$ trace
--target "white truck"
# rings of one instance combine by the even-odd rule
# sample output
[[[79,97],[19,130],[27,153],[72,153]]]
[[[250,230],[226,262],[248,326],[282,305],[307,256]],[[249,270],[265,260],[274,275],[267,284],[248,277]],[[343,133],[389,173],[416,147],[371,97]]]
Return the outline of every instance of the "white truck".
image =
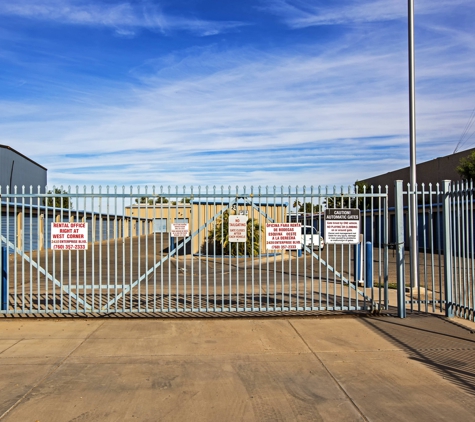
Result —
[[[306,246],[312,249],[318,249],[322,250],[324,247],[324,240],[315,227],[309,226],[301,226],[301,235],[302,249],[305,249],[305,245]]]

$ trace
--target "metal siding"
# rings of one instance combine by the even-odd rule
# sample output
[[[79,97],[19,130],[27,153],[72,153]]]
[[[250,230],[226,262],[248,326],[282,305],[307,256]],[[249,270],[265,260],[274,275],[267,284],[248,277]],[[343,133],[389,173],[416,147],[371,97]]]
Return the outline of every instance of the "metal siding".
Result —
[[[40,186],[40,192],[44,194],[47,183],[47,171],[18,154],[13,151],[6,148],[0,148],[0,184],[3,192],[10,183],[10,176],[13,162],[14,162],[11,187],[17,186],[17,192],[22,193],[22,186],[25,186],[25,193],[30,193],[30,186],[33,187],[32,193],[38,193],[38,186]],[[13,187],[11,191],[13,193]]]

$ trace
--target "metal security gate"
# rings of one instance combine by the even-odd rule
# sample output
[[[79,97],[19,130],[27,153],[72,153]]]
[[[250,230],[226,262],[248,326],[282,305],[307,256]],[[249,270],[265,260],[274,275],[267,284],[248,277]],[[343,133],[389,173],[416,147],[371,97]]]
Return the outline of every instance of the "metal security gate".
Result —
[[[450,201],[448,205],[450,208],[450,215],[448,219],[449,229],[446,231],[450,239],[447,243],[447,247],[450,248],[450,260],[446,263],[450,269],[447,273],[447,280],[448,286],[446,295],[447,304],[447,313],[449,316],[454,315],[475,321],[475,266],[474,203],[474,195],[473,182],[464,181],[449,185],[450,191]]]
[[[233,189],[186,188],[116,189],[66,190],[55,188],[49,193],[6,189],[1,192],[2,212],[0,216],[2,255],[1,314],[114,313],[227,312],[376,311],[388,308],[388,215],[387,192],[372,189],[359,192],[352,187],[345,190],[282,188]],[[361,245],[320,245],[319,237],[324,235],[324,208],[359,208],[361,212]],[[299,225],[302,250],[269,250],[266,241],[266,226],[275,223]],[[246,242],[229,243],[229,223],[231,215],[245,217]],[[177,223],[186,224],[187,232],[174,238]],[[81,246],[71,246],[69,236],[85,239]]]
[[[397,262],[398,276],[398,315],[404,317],[409,312],[438,312],[450,317],[456,315],[473,321],[475,310],[475,274],[474,199],[472,182],[456,182],[444,181],[440,184],[419,186],[412,193],[409,184],[404,192],[402,181],[396,181],[395,233],[398,258]],[[411,216],[408,212],[408,203],[411,195],[415,196],[418,205],[417,222],[417,235],[418,247],[416,263],[408,253],[411,236]],[[413,265],[416,270],[416,280],[411,277]]]

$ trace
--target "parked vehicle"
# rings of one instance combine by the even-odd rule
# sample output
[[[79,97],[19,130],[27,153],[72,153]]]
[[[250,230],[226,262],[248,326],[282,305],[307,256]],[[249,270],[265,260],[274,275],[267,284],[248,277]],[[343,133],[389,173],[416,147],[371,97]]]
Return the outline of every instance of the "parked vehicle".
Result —
[[[310,248],[323,250],[324,246],[324,240],[315,227],[309,226],[301,226],[301,234],[302,250],[306,246]]]

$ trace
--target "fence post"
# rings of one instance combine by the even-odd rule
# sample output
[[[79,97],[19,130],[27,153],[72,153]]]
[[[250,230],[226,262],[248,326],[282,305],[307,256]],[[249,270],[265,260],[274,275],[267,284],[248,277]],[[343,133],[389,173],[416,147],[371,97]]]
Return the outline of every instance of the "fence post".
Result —
[[[359,285],[361,278],[361,242],[359,243],[354,245],[354,280],[356,285]]]
[[[45,237],[44,239],[45,225],[44,214],[40,214],[38,224],[39,222],[39,245],[38,249],[41,251],[45,249]]]
[[[366,272],[365,285],[366,288],[372,288],[373,286],[373,256],[372,243],[368,241],[366,244],[365,254],[366,262],[365,268]]]
[[[445,315],[450,318],[454,316],[454,312],[452,300],[452,243],[450,225],[451,204],[450,185],[450,180],[443,180],[443,219],[444,241],[444,265],[445,287]]]
[[[17,231],[16,232],[16,246],[19,250],[23,248],[23,215],[21,211],[17,214],[16,222],[17,220],[16,227]]]
[[[0,310],[4,311],[8,310],[7,303],[8,293],[7,260],[8,259],[7,252],[7,248],[2,245],[1,252],[1,306]]]
[[[396,235],[396,258],[397,280],[397,300],[398,318],[406,318],[405,293],[405,285],[404,281],[405,271],[405,261],[404,238],[404,221],[403,198],[403,180],[395,180],[395,213]]]

